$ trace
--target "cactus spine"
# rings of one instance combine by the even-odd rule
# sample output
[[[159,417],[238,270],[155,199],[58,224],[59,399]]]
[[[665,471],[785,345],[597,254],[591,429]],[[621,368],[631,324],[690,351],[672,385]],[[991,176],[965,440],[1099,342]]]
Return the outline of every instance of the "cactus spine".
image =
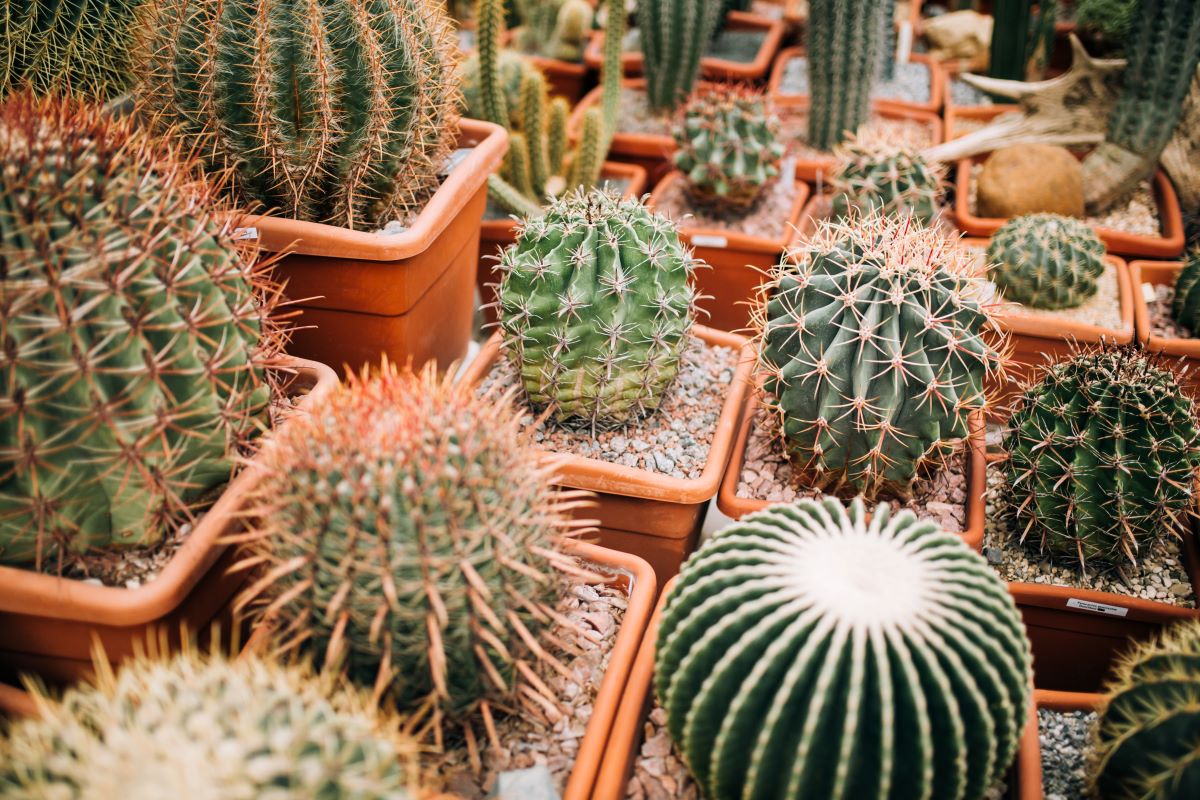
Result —
[[[841,142],[847,132],[854,133],[868,119],[871,91],[879,69],[886,29],[892,22],[886,17],[892,4],[887,0],[810,0],[807,39],[807,53],[811,99],[809,114],[808,145],[826,152]]]
[[[138,94],[148,111],[203,146],[214,164],[236,166],[236,187],[244,200],[256,201],[287,216],[357,229],[381,226],[416,213],[440,183],[439,175],[456,143],[458,98],[455,39],[441,0],[251,0],[148,0],[145,51],[145,81]]]
[[[667,726],[705,797],[717,800],[752,797],[827,798],[982,798],[1014,757],[1031,698],[1031,656],[1018,611],[1004,584],[963,541],[906,510],[894,515],[886,504],[877,507],[868,522],[860,497],[847,508],[835,499],[772,506],[735,522],[710,538],[686,561],[666,603],[658,633],[654,688],[667,714]]]
[[[518,44],[522,52],[539,54],[546,57],[573,62],[581,61],[584,49],[593,24],[593,7],[585,0],[516,0],[515,4],[522,27]]]
[[[1186,256],[1183,266],[1179,271],[1175,282],[1172,309],[1172,315],[1175,321],[1195,334],[1200,333],[1200,250],[1193,250]]]
[[[989,244],[986,257],[990,277],[1003,292],[1005,298],[1034,308],[1055,309],[1077,307],[1092,297],[1098,292],[1097,278],[1107,269],[1105,261],[1105,246],[1089,225],[1079,220],[1054,214],[1035,214],[1010,219],[994,234]]]
[[[863,134],[834,149],[839,164],[830,181],[834,190],[833,209],[838,218],[875,213],[900,216],[912,216],[927,225],[935,223],[941,212],[943,170],[939,165],[931,164],[915,149],[889,142],[878,136]]]
[[[239,451],[265,426],[269,391],[263,369],[279,353],[279,334],[269,318],[274,290],[250,255],[230,242],[223,213],[176,146],[154,141],[129,119],[117,119],[80,102],[17,93],[0,106],[0,250],[0,453],[0,561],[23,562],[100,547],[154,544],[169,528],[193,521],[205,494],[230,480]]]
[[[710,0],[638,0],[637,11],[650,109],[662,112],[671,111],[691,93],[699,73],[701,56],[723,20],[722,3]]]

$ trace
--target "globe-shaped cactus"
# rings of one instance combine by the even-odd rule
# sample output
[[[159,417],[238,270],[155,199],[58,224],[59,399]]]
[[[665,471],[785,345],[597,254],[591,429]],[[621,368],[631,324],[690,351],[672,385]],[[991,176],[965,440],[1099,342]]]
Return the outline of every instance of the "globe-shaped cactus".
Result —
[[[1002,291],[1005,298],[1034,308],[1057,309],[1079,306],[1098,292],[1097,278],[1106,270],[1104,245],[1089,225],[1077,219],[1053,214],[1034,214],[1010,219],[994,234],[988,246],[986,257],[990,277]]]
[[[982,798],[1014,757],[1031,699],[1031,656],[1019,613],[1004,584],[961,539],[906,511],[894,514],[883,504],[867,519],[863,501],[807,500],[754,513],[716,533],[685,563],[666,602],[657,636],[655,689],[667,715],[667,728],[705,797],[717,800],[752,797],[821,798]]]
[[[1172,309],[1172,316],[1177,323],[1185,327],[1194,334],[1200,333],[1200,250],[1193,250],[1187,256],[1175,279]]]
[[[926,224],[933,224],[941,214],[943,186],[943,169],[937,165],[928,163],[916,149],[893,143],[877,135],[862,134],[834,150],[838,165],[831,178],[834,215],[843,218],[873,213],[901,216],[912,216]]]

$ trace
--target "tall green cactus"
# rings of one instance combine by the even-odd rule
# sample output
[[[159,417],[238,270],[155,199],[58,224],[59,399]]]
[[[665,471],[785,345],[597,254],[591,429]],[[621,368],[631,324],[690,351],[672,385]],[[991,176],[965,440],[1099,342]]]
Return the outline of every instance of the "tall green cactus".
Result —
[[[711,0],[639,0],[637,10],[649,105],[654,110],[661,112],[671,111],[690,94],[698,76],[702,56],[723,18],[722,3]]]
[[[891,7],[891,0],[810,0],[806,43],[811,99],[809,111],[808,146],[827,151],[841,142],[847,133],[855,133],[869,118],[871,92],[881,64],[881,53],[886,41],[885,31],[892,21],[887,16]]]
[[[148,0],[144,82],[137,95],[148,111],[204,147],[212,164],[235,166],[235,186],[245,200],[256,201],[291,217],[358,229],[381,226],[419,211],[436,187],[457,138],[458,91],[455,70],[457,46],[442,0]]]
[[[1089,225],[1080,220],[1053,214],[1033,214],[1012,218],[995,233],[988,246],[986,257],[989,275],[1007,299],[1035,308],[1054,309],[1078,307],[1098,292],[1097,280],[1107,269],[1104,244]]]
[[[654,687],[667,715],[667,727],[706,799],[780,798],[980,800],[1010,765],[1028,715],[1032,688],[1031,655],[1019,613],[1004,584],[965,542],[906,510],[893,515],[888,505],[877,506],[868,522],[861,497],[847,507],[829,498],[774,506],[741,519],[713,535],[685,563],[665,604],[657,640]]]

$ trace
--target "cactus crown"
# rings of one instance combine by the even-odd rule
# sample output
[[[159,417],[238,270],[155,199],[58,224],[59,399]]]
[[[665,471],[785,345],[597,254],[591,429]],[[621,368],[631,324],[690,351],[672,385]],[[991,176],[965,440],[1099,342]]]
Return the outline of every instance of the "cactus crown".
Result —
[[[647,86],[647,97],[651,109],[661,112],[670,111],[691,94],[700,70],[701,57],[720,26],[724,16],[723,3],[711,0],[638,0],[637,15]]]
[[[1034,308],[1057,309],[1079,306],[1098,292],[1097,278],[1106,270],[1105,246],[1089,225],[1077,219],[1053,214],[1034,214],[1014,218],[1005,223],[992,237],[987,250],[988,275],[1004,293],[1005,298]]]
[[[540,54],[546,57],[572,62],[580,62],[593,24],[594,10],[588,0],[516,0],[515,5],[522,27],[518,45],[523,52]]]
[[[774,506],[746,517],[713,535],[686,561],[666,603],[658,633],[654,688],[667,713],[667,727],[706,797],[717,799],[765,796],[828,798],[981,798],[1012,760],[1030,704],[1031,654],[1015,604],[987,563],[956,537],[906,511],[893,515],[887,505],[878,506],[868,521],[861,498],[846,506],[830,498]]]
[[[982,300],[980,282],[971,276],[971,256],[935,231],[911,219],[871,216],[855,223],[823,222],[810,242],[792,252],[777,270],[768,301],[758,309],[759,363],[790,453],[804,479],[825,491],[850,491],[874,496],[884,492],[906,496],[922,465],[968,434],[968,414],[985,408],[985,379],[1001,370],[1001,353],[983,338],[991,320],[991,307]]]
[[[1177,323],[1185,327],[1194,334],[1200,333],[1200,249],[1190,251],[1176,277],[1173,292],[1172,316]]]
[[[830,179],[834,193],[833,208],[836,217],[846,217],[853,213],[863,214],[876,213],[899,216],[912,216],[926,224],[933,224],[941,214],[944,168],[926,161],[917,149],[888,140],[877,134],[866,133],[862,133],[834,149],[839,165]]]
[[[779,175],[779,162],[785,151],[779,139],[779,120],[768,107],[767,99],[759,92],[729,85],[718,85],[710,91],[693,95],[686,104],[674,130],[676,145],[675,164],[687,177],[690,195],[699,205],[743,209],[753,204],[765,187]]]
[[[806,40],[806,48],[811,99],[809,114],[808,146],[825,151],[832,150],[848,132],[853,133],[868,120],[871,92],[882,62],[881,58],[891,21],[892,0],[810,0]]]
[[[270,389],[265,369],[280,352],[280,332],[270,319],[276,291],[251,253],[239,248],[229,239],[225,213],[177,146],[153,140],[129,118],[118,118],[81,102],[18,93],[0,105],[0,247],[0,432],[6,445],[0,452],[0,561],[25,562],[101,546],[155,544],[168,529],[193,521],[207,494],[231,478],[237,456],[266,424]]]
[[[593,426],[617,426],[657,408],[677,374],[694,317],[693,258],[671,221],[646,209],[639,201],[596,190],[576,193],[554,203],[544,215],[524,221],[515,244],[505,251],[498,266],[502,278],[498,293],[498,315],[507,357],[519,374],[532,404],[551,407],[557,420],[581,419]]]
[[[1171,535],[1194,510],[1196,474],[1200,466],[1200,439],[1193,400],[1182,391],[1173,372],[1160,366],[1156,357],[1135,346],[1105,344],[1049,366],[1025,390],[1011,419],[1004,446],[1010,455],[1006,470],[1014,493],[1020,541],[1031,549],[1081,563],[1137,562],[1156,540]]]

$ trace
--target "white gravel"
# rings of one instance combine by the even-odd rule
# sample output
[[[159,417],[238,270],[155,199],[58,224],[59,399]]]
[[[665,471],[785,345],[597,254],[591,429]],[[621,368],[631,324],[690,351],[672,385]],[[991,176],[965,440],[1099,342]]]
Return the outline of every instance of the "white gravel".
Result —
[[[991,106],[993,102],[990,96],[956,77],[951,77],[948,83],[951,104],[958,107],[969,106]]]
[[[1097,720],[1097,713],[1084,711],[1063,712],[1040,708],[1038,712],[1039,739],[1045,800],[1074,800],[1084,797],[1087,784],[1091,731]]]
[[[873,98],[894,100],[918,104],[928,103],[930,99],[931,85],[930,69],[925,62],[910,61],[896,64],[893,78],[889,80],[878,79],[871,92]],[[803,56],[792,57],[785,65],[782,78],[779,85],[779,93],[783,95],[806,95],[810,93],[807,71],[807,59]]]

